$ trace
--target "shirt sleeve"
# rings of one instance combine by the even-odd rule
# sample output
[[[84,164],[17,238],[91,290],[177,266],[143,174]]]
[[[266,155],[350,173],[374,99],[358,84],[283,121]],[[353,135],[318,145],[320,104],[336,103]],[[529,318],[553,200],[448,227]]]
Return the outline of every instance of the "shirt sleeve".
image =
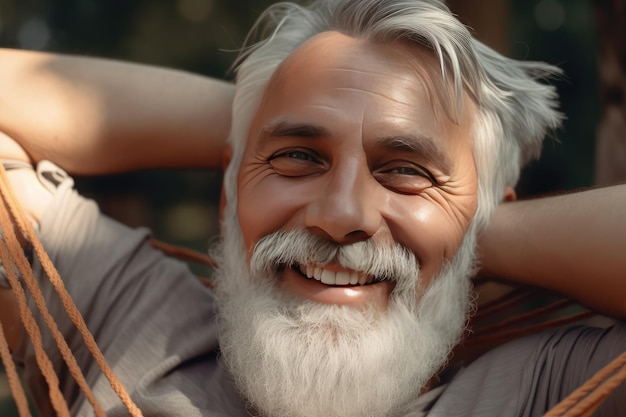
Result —
[[[40,221],[40,239],[70,294],[110,365],[127,389],[136,396],[151,387],[183,362],[217,348],[213,297],[195,278],[185,264],[167,257],[152,247],[148,239],[151,233],[146,229],[131,229],[101,214],[95,203],[78,195],[73,188],[73,180],[67,179],[57,187],[53,201]],[[32,265],[51,314],[66,339],[96,396],[106,409],[119,408],[119,401],[95,363],[75,327],[69,319],[59,298],[49,281],[38,259],[34,259]],[[82,415],[86,403],[63,362],[59,352],[39,315],[35,314],[42,333],[44,349],[49,355],[59,376],[61,390],[68,401],[73,415]],[[29,341],[25,339],[15,353],[15,359],[24,367],[24,375],[42,417],[50,413],[48,389],[36,364],[34,350]],[[36,309],[31,301],[31,310]]]
[[[573,327],[548,331],[510,342],[487,353],[459,372],[452,380],[434,406],[429,416],[509,416],[540,417],[590,378],[603,367],[626,350],[626,324],[619,323],[609,328]],[[599,417],[626,415],[626,386],[622,383],[600,406],[593,415]]]

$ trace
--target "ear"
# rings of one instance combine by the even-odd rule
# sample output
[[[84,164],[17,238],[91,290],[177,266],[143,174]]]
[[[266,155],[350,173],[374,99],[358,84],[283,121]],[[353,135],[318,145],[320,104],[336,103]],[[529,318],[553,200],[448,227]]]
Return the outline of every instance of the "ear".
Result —
[[[513,187],[509,186],[506,186],[505,188],[503,200],[505,202],[509,202],[516,201],[517,197],[516,192]]]
[[[232,158],[232,147],[229,145],[227,145],[224,150],[222,156],[222,170],[224,174],[228,166]],[[226,203],[226,197],[223,183],[222,183],[219,206],[219,220],[221,225],[223,220]]]

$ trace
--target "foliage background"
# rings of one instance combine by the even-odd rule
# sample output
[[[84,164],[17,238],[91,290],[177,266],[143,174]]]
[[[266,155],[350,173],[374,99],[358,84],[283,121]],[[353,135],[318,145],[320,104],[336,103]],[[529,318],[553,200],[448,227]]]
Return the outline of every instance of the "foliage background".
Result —
[[[178,68],[214,77],[227,78],[228,68],[249,27],[271,0],[0,0],[0,46],[97,56]],[[557,82],[567,119],[556,140],[547,140],[541,160],[531,164],[525,171],[517,191],[522,197],[593,185],[594,135],[599,115],[596,52],[593,8],[590,0],[474,0],[468,3],[458,0],[450,6],[489,43],[513,58],[541,60],[560,66],[567,76]],[[98,200],[104,212],[132,226],[145,225],[153,229],[157,237],[204,251],[209,237],[217,234],[217,203],[220,181],[220,174],[197,171],[174,172],[151,171],[96,178],[79,178],[77,185],[81,192]],[[15,411],[6,391],[4,379],[0,376],[0,416],[14,416]],[[504,31],[489,32],[490,25],[504,22]],[[476,19],[484,14],[489,19]]]

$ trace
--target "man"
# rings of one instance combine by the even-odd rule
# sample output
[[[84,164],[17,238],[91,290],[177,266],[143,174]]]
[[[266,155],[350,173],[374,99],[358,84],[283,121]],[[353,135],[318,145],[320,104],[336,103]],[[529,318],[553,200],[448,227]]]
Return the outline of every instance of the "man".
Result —
[[[548,65],[507,60],[472,39],[466,29],[437,1],[325,0],[304,8],[282,4],[266,14],[280,17],[275,33],[246,56],[238,71],[224,189],[223,242],[214,250],[218,263],[215,299],[192,279],[187,269],[150,248],[144,230],[131,231],[101,216],[95,207],[75,194],[69,177],[55,165],[40,164],[38,172],[16,169],[9,172],[25,208],[39,224],[40,236],[107,358],[146,415],[381,416],[454,415],[541,415],[623,349],[626,338],[622,326],[607,330],[576,329],[541,334],[498,349],[457,373],[447,385],[428,391],[429,381],[443,366],[462,333],[470,305],[469,279],[475,272],[477,234],[486,228],[499,202],[510,195],[523,163],[537,155],[545,132],[559,125],[553,89],[536,81],[557,71]],[[96,395],[110,415],[124,415],[62,313],[45,280],[42,288]],[[48,415],[45,385],[34,363],[32,348],[23,342],[14,350],[44,415]],[[49,158],[64,163],[39,138],[3,128],[18,144],[11,155],[24,160]],[[558,278],[544,285],[570,293],[592,304],[615,290],[615,274],[609,272],[606,285],[589,295],[585,277],[572,276],[569,289]],[[73,415],[87,415],[90,410],[55,353],[51,354]],[[124,169],[125,161],[101,169],[62,164],[73,172]],[[602,411],[612,413],[624,403],[615,394]],[[164,157],[147,148],[140,167]],[[622,314],[619,295],[606,309]],[[610,212],[616,207],[611,199],[602,209]],[[24,191],[40,187],[35,198]],[[88,156],[97,145],[85,144]],[[33,269],[40,275],[40,266],[35,259]],[[217,109],[208,116],[217,121]],[[116,155],[99,158],[110,162]]]

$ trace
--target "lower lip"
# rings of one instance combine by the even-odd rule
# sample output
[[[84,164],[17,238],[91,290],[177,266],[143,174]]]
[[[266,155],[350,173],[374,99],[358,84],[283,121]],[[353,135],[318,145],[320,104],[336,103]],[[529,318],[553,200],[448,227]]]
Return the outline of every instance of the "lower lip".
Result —
[[[292,268],[286,268],[281,272],[282,280],[280,288],[285,291],[292,293],[300,297],[313,301],[327,304],[344,305],[354,307],[376,306],[381,310],[385,310],[387,307],[388,300],[394,285],[389,280],[367,285],[345,286],[330,286],[322,283],[314,279],[305,277],[298,271]]]

